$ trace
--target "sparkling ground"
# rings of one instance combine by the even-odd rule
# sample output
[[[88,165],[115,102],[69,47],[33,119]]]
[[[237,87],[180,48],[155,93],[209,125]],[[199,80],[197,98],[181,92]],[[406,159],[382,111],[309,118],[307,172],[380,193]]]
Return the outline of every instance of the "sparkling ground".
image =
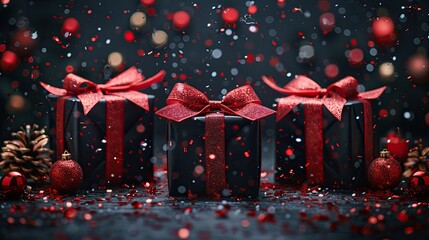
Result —
[[[295,239],[360,239],[364,238],[385,239],[426,239],[429,234],[429,202],[411,198],[402,191],[382,193],[378,192],[346,192],[337,190],[283,187],[263,182],[259,199],[246,200],[242,199],[233,199],[213,200],[192,198],[188,199],[177,199],[168,197],[165,175],[159,173],[158,183],[154,186],[140,186],[134,189],[126,188],[81,192],[72,196],[61,196],[50,194],[48,187],[42,191],[33,189],[32,194],[19,201],[5,201],[0,204],[0,239],[181,239]],[[270,175],[262,179],[267,182]]]

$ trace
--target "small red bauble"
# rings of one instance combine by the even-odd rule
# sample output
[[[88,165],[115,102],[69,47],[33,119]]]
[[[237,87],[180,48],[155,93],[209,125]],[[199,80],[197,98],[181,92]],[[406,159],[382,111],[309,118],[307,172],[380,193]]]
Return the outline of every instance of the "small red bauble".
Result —
[[[319,23],[321,30],[325,33],[331,32],[335,27],[335,15],[329,12],[325,13],[323,13],[319,18]]]
[[[235,8],[229,7],[231,8],[225,8],[222,12],[222,17],[223,21],[227,24],[233,24],[238,20],[239,16],[239,12]]]
[[[177,31],[181,31],[185,29],[189,26],[190,22],[190,15],[185,11],[178,11],[174,13],[173,18],[173,28]]]
[[[37,44],[37,37],[33,35],[32,31],[28,29],[20,29],[22,30],[17,30],[11,40],[10,46],[13,51],[20,55],[25,55],[23,56],[30,54],[31,52]]]
[[[80,27],[80,25],[77,19],[75,18],[67,18],[64,22],[62,28],[62,32],[63,34],[67,32],[73,34],[77,33],[79,31]]]
[[[1,178],[1,184],[2,192],[4,193],[6,197],[13,198],[19,198],[24,192],[27,185],[27,180],[25,176],[22,173],[14,171],[10,171],[12,172],[9,172]]]
[[[388,150],[384,150],[380,152],[380,157],[372,161],[368,169],[368,182],[370,187],[374,189],[383,190],[392,189],[396,187],[399,183],[401,179],[402,175],[402,169],[400,163],[391,156]]]
[[[10,51],[5,51],[2,55],[0,61],[0,66],[1,70],[8,72],[10,72],[14,70],[18,67],[19,63],[20,62],[18,57],[14,52]]]
[[[374,35],[378,43],[383,45],[384,44],[390,44],[394,42],[396,38],[394,23],[392,19],[388,17],[381,17],[374,20],[374,21],[372,25]]]
[[[348,59],[350,64],[354,66],[358,66],[362,63],[364,58],[364,54],[362,50],[358,48],[354,48],[349,51]]]
[[[403,139],[399,133],[399,129],[397,133],[393,133],[389,134],[386,138],[387,138],[386,148],[391,154],[394,158],[401,162],[405,161],[407,157],[409,149],[408,143],[407,143],[405,139]]]
[[[414,55],[408,60],[407,69],[413,83],[421,84],[425,84],[428,82],[429,74],[429,60],[426,56],[422,55]]]
[[[409,188],[412,194],[419,196],[423,196],[428,194],[429,192],[429,172],[423,171],[417,171],[410,177],[409,184]]]
[[[53,164],[50,170],[50,179],[52,187],[58,191],[62,193],[73,192],[79,189],[82,183],[83,179],[83,173],[82,169],[79,164],[75,161],[71,159],[71,155],[66,151],[62,154],[62,158]]]
[[[146,6],[151,6],[155,4],[155,0],[140,0],[141,4],[142,4]]]

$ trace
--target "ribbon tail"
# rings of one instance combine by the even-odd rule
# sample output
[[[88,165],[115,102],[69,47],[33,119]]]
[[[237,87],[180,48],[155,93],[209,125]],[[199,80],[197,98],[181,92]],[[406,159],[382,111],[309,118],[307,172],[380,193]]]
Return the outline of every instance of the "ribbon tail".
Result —
[[[318,96],[320,87],[317,83],[305,76],[300,75],[296,78],[290,81],[287,85],[282,88],[276,85],[273,79],[268,77],[264,76],[261,77],[264,82],[270,87],[274,90],[280,93],[291,95],[298,95],[304,97],[313,97]]]
[[[146,111],[150,111],[150,108],[148,99],[148,95],[137,91],[129,91],[127,92],[112,92],[111,95],[119,96],[132,102],[138,106],[146,110]]]
[[[85,93],[80,94],[76,97],[78,97],[82,104],[83,109],[84,111],[84,115],[88,115],[86,114],[98,103],[101,98],[103,98],[103,94],[100,92],[87,92]]]
[[[67,90],[55,87],[52,86],[43,82],[39,82],[42,87],[46,90],[52,94],[62,96],[67,95]]]
[[[334,93],[331,93],[331,97],[322,99],[323,104],[334,117],[339,121],[341,121],[342,116],[342,112],[345,104],[346,104],[347,100],[343,98],[339,95]]]
[[[254,121],[258,120],[275,113],[276,112],[272,110],[259,104],[253,103],[249,103],[237,109],[233,110],[227,106],[223,105],[221,107],[225,112],[234,114],[252,121]]]
[[[132,85],[130,89],[134,90],[138,90],[143,89],[149,87],[153,84],[159,83],[159,82],[163,81],[164,78],[166,74],[166,71],[162,70],[155,75],[143,81],[137,82]]]
[[[385,85],[384,87],[383,87],[376,89],[364,92],[362,92],[358,94],[358,98],[367,99],[375,99],[379,98],[384,91],[385,91],[386,87]]]
[[[222,195],[222,191],[227,188],[225,172],[225,133],[224,114],[220,113],[211,113],[206,115],[205,120],[205,141],[206,169],[206,191],[208,196],[216,198],[220,198]]]
[[[278,86],[273,78],[269,78],[263,75],[262,77],[261,77],[265,84],[267,84],[269,87],[278,92],[286,94],[293,94],[294,92],[289,90],[289,89],[282,88]]]
[[[307,99],[295,96],[288,96],[290,97],[281,98],[278,103],[277,106],[277,110],[276,108],[277,113],[276,117],[276,121],[280,121],[282,119],[297,106],[302,102],[305,102]]]
[[[160,116],[176,122],[180,122],[184,120],[197,115],[206,110],[209,107],[206,107],[199,111],[196,111],[186,107],[180,103],[173,103],[175,104],[168,105],[161,109],[156,112],[156,114]]]
[[[106,86],[112,87],[119,86],[128,86],[132,85],[137,82],[143,81],[144,80],[144,76],[139,72],[135,66],[133,66],[118,75],[110,80],[106,83]]]

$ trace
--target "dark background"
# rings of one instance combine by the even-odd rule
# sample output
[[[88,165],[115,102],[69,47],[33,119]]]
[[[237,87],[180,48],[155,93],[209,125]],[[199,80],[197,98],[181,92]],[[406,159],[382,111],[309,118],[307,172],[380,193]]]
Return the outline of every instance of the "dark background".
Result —
[[[325,35],[319,27],[319,16],[324,12],[320,9],[319,1],[287,1],[283,7],[274,1],[157,1],[152,8],[143,7],[138,0],[126,1],[106,0],[100,1],[12,0],[0,10],[0,49],[24,50],[19,46],[14,48],[14,37],[21,28],[28,29],[37,36],[34,47],[21,55],[21,62],[18,68],[11,72],[0,71],[0,141],[10,137],[10,131],[16,131],[21,124],[34,122],[45,124],[48,109],[45,97],[47,93],[37,83],[41,81],[60,87],[68,69],[79,75],[101,84],[118,73],[107,66],[107,56],[114,51],[121,52],[125,59],[125,69],[136,64],[148,78],[163,68],[167,73],[166,81],[144,91],[156,95],[155,108],[163,107],[169,91],[175,83],[184,81],[205,92],[212,99],[220,99],[225,92],[244,84],[251,84],[266,106],[274,107],[275,99],[282,96],[262,84],[260,75],[272,75],[281,86],[285,84],[298,74],[306,74],[324,87],[346,75],[354,75],[367,90],[387,85],[387,89],[379,101],[374,101],[374,112],[378,113],[382,109],[387,110],[388,115],[380,119],[377,126],[381,137],[399,126],[407,139],[428,138],[429,127],[428,106],[428,83],[424,80],[416,84],[410,80],[407,65],[408,59],[417,53],[425,55],[428,47],[428,4],[427,0],[413,1],[331,1],[329,11],[336,16],[336,29]],[[389,16],[394,20],[398,39],[391,47],[369,47],[368,42],[373,40],[371,24],[377,16]],[[148,26],[145,31],[135,32],[135,40],[131,42],[124,41],[124,33],[130,30],[129,21],[130,15],[138,10],[153,13],[148,18]],[[247,7],[253,2],[258,8],[257,13],[244,20],[240,20],[234,28],[226,27],[221,19],[221,10],[225,7],[233,7],[239,10],[242,19],[247,12]],[[173,30],[169,19],[176,10],[186,10],[192,15],[191,23],[185,34]],[[264,152],[270,159],[274,132],[274,116],[263,121]],[[165,49],[157,50],[150,45],[151,31],[155,29],[162,29],[169,34],[169,43]],[[80,36],[64,37],[61,33],[62,22],[69,17],[75,17],[80,23]],[[345,52],[351,49],[353,40],[364,53],[364,63],[358,67],[350,65]],[[156,125],[157,136],[155,140],[157,156],[160,161],[163,157],[162,147],[164,140],[165,121],[159,120]],[[377,68],[384,62],[392,62],[395,68],[395,80],[382,81]],[[308,43],[314,47],[315,55],[311,61],[302,63],[298,60],[299,47]],[[328,79],[323,71],[327,64],[337,64],[340,70],[336,79]],[[216,49],[222,50],[222,56],[218,59],[213,58],[211,52]],[[25,102],[21,107],[15,95],[22,96]],[[248,29],[256,25],[258,30],[255,34]],[[251,61],[252,56],[259,56],[261,61]],[[271,167],[270,160],[265,162],[267,168]],[[56,36],[63,44],[53,40]],[[212,46],[207,46],[208,41],[212,42]]]

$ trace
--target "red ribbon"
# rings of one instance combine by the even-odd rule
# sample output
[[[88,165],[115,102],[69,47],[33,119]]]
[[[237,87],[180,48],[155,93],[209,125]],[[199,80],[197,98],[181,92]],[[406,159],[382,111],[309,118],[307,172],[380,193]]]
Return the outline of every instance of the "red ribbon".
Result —
[[[154,76],[145,80],[144,76],[133,66],[105,84],[98,84],[71,73],[64,78],[63,89],[54,87],[45,83],[39,82],[47,91],[55,95],[62,96],[57,100],[56,121],[56,145],[57,155],[61,155],[64,150],[64,126],[65,122],[64,115],[64,107],[66,99],[70,97],[76,97],[81,101],[85,116],[103,97],[106,102],[106,158],[105,177],[108,182],[115,184],[120,183],[121,177],[123,173],[124,129],[124,99],[128,100],[140,107],[148,111],[150,110],[147,95],[137,91],[148,87],[163,80],[166,72],[162,70]]]
[[[261,105],[261,102],[251,87],[247,85],[235,89],[226,94],[222,101],[211,101],[200,91],[188,85],[181,83],[177,83],[173,88],[166,102],[167,106],[157,111],[156,114],[167,119],[178,122],[199,115],[205,115],[205,123],[206,179],[206,191],[208,196],[220,197],[222,190],[226,189],[225,168],[225,141],[224,118],[224,113],[242,117],[252,121],[258,120],[274,113],[274,111]]]
[[[358,81],[353,77],[349,76],[337,82],[332,84],[325,89],[320,87],[317,83],[305,76],[300,75],[282,88],[277,86],[272,79],[262,75],[262,80],[270,87],[278,92],[291,95],[280,99],[277,105],[277,112],[276,121],[280,120],[302,102],[304,105],[304,113],[305,133],[306,169],[308,181],[312,184],[324,184],[323,149],[324,142],[323,137],[323,105],[337,120],[341,121],[342,111],[344,106],[348,100],[358,100],[363,103],[364,111],[364,130],[365,168],[367,169],[373,157],[373,143],[372,114],[371,105],[368,100],[377,98],[382,94],[386,87],[382,87],[377,89],[365,92],[357,93]]]

